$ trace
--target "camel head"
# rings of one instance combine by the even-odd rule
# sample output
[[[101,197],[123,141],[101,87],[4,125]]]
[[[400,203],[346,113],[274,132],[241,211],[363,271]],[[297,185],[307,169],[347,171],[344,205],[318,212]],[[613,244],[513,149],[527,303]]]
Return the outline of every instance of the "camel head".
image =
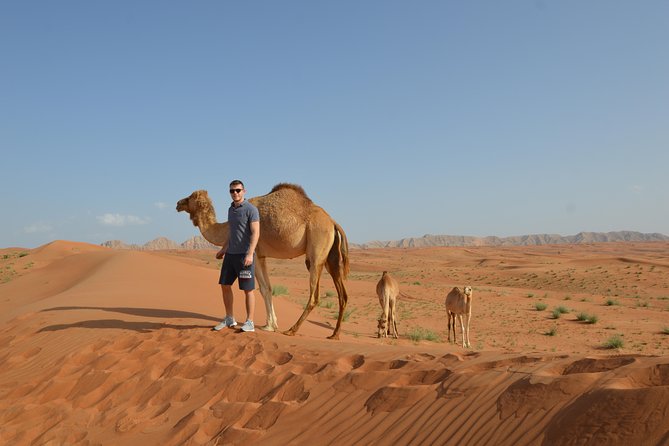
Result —
[[[467,297],[471,297],[472,293],[472,287],[470,286],[465,286],[464,289],[464,293]]]
[[[194,226],[200,226],[200,223],[204,223],[203,219],[208,222],[215,222],[216,220],[215,212],[211,201],[206,190],[199,190],[194,192],[189,196],[178,201],[175,209],[179,212],[184,211],[189,214]]]

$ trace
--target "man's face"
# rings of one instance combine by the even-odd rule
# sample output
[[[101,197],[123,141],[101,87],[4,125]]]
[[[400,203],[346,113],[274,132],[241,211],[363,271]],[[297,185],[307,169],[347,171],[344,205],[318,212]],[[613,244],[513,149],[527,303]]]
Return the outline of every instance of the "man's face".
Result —
[[[235,184],[230,186],[230,194],[232,198],[233,202],[238,203],[242,202],[244,199],[245,191],[244,187],[240,184]]]

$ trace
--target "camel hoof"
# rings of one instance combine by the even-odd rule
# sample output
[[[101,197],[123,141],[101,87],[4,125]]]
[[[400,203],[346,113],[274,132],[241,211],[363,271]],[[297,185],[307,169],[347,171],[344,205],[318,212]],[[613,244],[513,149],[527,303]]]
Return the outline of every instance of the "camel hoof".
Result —
[[[263,331],[274,332],[276,331],[276,328],[269,325],[258,326],[257,328]]]
[[[338,340],[339,340],[339,334],[334,334],[332,335],[327,337],[327,339]]]
[[[287,336],[295,336],[295,331],[291,330],[286,330],[288,331],[284,331],[283,334]]]

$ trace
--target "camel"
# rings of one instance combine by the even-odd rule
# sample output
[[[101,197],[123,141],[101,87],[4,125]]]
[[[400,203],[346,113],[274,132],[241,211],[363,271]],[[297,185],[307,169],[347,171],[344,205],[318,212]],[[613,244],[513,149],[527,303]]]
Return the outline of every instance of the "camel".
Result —
[[[378,328],[377,337],[386,337],[391,334],[391,329],[394,338],[398,338],[396,315],[396,304],[399,293],[399,283],[385,270],[376,286],[376,290],[382,310],[382,314],[378,322]]]
[[[330,339],[339,339],[339,334],[348,298],[344,282],[349,272],[348,242],[344,230],[323,209],[312,202],[300,185],[281,183],[273,187],[269,194],[248,199],[259,209],[260,219],[260,236],[256,249],[256,275],[267,312],[267,325],[259,328],[269,331],[278,331],[278,326],[272,300],[272,290],[266,262],[266,258],[289,259],[305,255],[305,263],[309,273],[310,290],[308,303],[299,319],[285,334],[294,336],[301,325],[319,301],[320,278],[324,266],[332,278],[338,295],[339,305],[339,313],[336,326]],[[187,211],[194,226],[198,227],[203,237],[212,244],[219,246],[226,244],[229,236],[228,222],[218,223],[214,208],[206,190],[199,190],[177,202],[176,211]]]
[[[446,297],[445,304],[448,315],[448,339],[450,343],[451,325],[453,328],[453,342],[457,344],[456,335],[455,323],[456,315],[459,319],[463,341],[462,348],[471,347],[469,337],[469,329],[471,317],[472,286],[465,286],[463,291],[456,287],[451,290]],[[466,319],[466,325],[463,321],[463,315]]]

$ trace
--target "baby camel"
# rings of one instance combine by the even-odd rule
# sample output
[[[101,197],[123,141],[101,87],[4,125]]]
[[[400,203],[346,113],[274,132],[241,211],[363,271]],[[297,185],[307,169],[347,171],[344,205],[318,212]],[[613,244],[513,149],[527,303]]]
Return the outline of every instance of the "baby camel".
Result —
[[[386,337],[391,334],[391,328],[394,339],[398,337],[396,318],[396,303],[399,292],[399,283],[385,270],[376,287],[376,290],[382,310],[381,318],[378,321],[378,328],[377,337]]]
[[[451,290],[446,297],[445,304],[448,315],[448,339],[450,343],[451,325],[453,328],[453,342],[457,343],[456,337],[455,320],[457,315],[460,322],[463,341],[462,347],[471,347],[469,337],[469,328],[471,317],[472,286],[465,286],[463,291],[456,287]],[[466,319],[466,325],[463,321],[463,315]]]

